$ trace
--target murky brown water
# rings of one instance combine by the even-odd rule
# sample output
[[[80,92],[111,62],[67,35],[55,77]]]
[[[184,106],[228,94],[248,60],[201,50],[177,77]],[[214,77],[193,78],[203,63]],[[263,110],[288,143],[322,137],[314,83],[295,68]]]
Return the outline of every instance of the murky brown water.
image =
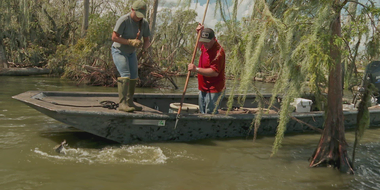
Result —
[[[76,86],[71,82],[56,78],[40,77],[0,77],[0,189],[9,190],[29,189],[36,190],[115,190],[130,189],[175,190],[241,190],[259,189],[272,190],[305,190],[314,189],[318,190],[343,189],[380,189],[380,139],[380,129],[371,129],[366,131],[364,139],[359,147],[356,161],[357,175],[348,175],[342,174],[329,168],[308,168],[308,159],[318,142],[320,135],[312,134],[286,136],[282,147],[275,157],[269,158],[274,137],[259,137],[254,144],[251,139],[239,139],[205,140],[188,143],[156,143],[129,145],[120,145],[78,130],[54,120],[15,100],[11,99],[12,96],[28,90],[70,91],[90,91],[117,92],[116,88]],[[65,154],[58,154],[52,148],[65,139],[70,145],[64,150]],[[138,92],[167,92],[173,90],[167,89],[138,89]],[[196,93],[195,80],[191,79],[187,93]],[[271,85],[259,84],[263,92],[270,92]],[[353,132],[347,132],[347,138],[351,147],[353,143]],[[181,89],[174,92],[183,93],[183,80],[178,82]]]

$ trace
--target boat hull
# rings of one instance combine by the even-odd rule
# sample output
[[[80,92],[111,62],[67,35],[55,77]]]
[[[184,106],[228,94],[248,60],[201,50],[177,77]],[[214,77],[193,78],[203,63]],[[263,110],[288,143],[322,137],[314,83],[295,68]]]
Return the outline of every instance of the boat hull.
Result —
[[[39,92],[29,91],[13,97],[42,113],[61,122],[76,128],[110,140],[125,144],[140,142],[183,141],[190,141],[202,139],[231,138],[235,137],[244,138],[252,137],[254,131],[252,124],[257,114],[244,113],[242,114],[218,114],[214,115],[208,114],[181,114],[178,120],[178,123],[175,129],[175,125],[177,113],[166,113],[152,108],[163,107],[166,111],[170,102],[176,102],[180,96],[176,95],[166,95],[160,99],[158,95],[136,95],[136,101],[142,104],[144,108],[142,112],[136,112],[130,113],[98,107],[68,107],[69,104],[78,106],[86,100],[88,105],[103,99],[117,100],[117,94],[113,94],[79,93]],[[319,112],[301,113],[293,113],[287,125],[286,133],[295,133],[316,132],[315,128],[322,129],[324,118],[324,112],[318,111]],[[279,114],[264,114],[260,122],[260,126],[257,130],[257,135],[272,135],[276,134],[279,118]],[[344,111],[345,125],[346,129],[355,128],[357,111]],[[371,110],[371,126],[380,126],[380,110]],[[197,97],[195,94],[193,101],[190,95],[187,102],[196,101]],[[57,103],[61,98],[63,103]],[[67,97],[73,98],[76,102]]]

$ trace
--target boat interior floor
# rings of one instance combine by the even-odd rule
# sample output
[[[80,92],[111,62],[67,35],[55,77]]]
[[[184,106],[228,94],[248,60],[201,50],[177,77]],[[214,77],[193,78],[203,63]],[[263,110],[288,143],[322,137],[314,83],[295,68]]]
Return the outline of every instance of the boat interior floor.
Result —
[[[46,107],[54,109],[70,110],[83,111],[108,112],[119,112],[115,106],[119,101],[118,97],[104,96],[78,96],[56,95],[43,95],[39,94],[38,96],[35,96],[32,98],[41,101],[40,104]],[[227,112],[227,109],[219,109],[219,114],[229,115],[242,114],[254,114],[260,111],[259,108],[252,108],[238,107],[240,108],[235,108]],[[158,114],[169,113],[167,112],[163,112],[144,105],[136,102],[134,104],[143,108],[143,111],[135,111],[132,113],[145,113]],[[263,109],[264,114],[277,114],[276,110],[267,109]],[[104,107],[104,101],[106,104],[110,104],[110,107]],[[184,112],[180,114],[187,114]]]
[[[45,97],[38,100],[40,100],[46,103],[54,104],[56,106],[69,110],[76,110],[87,111],[91,108],[91,111],[105,111],[105,109],[110,112],[120,112],[113,106],[111,105],[118,103],[119,101],[118,97],[84,97],[62,96],[47,96]],[[164,113],[160,111],[135,102],[133,103],[137,106],[143,107],[143,111],[134,111],[134,113],[148,112],[153,113],[161,114]],[[104,107],[104,105],[109,105],[109,107]]]

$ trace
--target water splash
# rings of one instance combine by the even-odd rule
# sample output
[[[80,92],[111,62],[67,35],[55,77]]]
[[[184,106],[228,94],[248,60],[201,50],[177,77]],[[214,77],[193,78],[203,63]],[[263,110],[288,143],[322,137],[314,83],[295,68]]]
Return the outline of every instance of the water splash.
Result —
[[[49,160],[54,162],[61,161],[66,161],[78,163],[97,164],[131,164],[150,165],[165,164],[168,158],[159,147],[139,145],[129,146],[125,145],[120,147],[108,147],[101,149],[95,149],[75,148],[65,147],[61,150],[61,154],[57,154],[53,149],[51,152],[46,152],[36,148],[32,151],[41,157]]]
[[[113,149],[115,148],[106,148],[101,151],[98,157],[97,157],[100,162],[107,163],[117,163],[152,164],[164,164],[168,158],[159,147],[148,146],[140,145],[137,145],[133,146],[123,146],[119,148]]]

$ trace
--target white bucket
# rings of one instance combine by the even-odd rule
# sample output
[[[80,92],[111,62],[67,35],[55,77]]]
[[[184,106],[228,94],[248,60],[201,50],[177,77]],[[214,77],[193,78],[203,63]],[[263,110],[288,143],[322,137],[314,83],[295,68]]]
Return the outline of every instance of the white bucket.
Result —
[[[194,104],[184,103],[182,105],[181,113],[199,113],[199,106]],[[172,103],[170,104],[169,113],[177,113],[179,109],[180,105],[180,103]]]
[[[301,98],[295,98],[293,103],[292,101],[291,105],[292,105],[296,107],[296,112],[310,112],[311,110],[312,100]]]

